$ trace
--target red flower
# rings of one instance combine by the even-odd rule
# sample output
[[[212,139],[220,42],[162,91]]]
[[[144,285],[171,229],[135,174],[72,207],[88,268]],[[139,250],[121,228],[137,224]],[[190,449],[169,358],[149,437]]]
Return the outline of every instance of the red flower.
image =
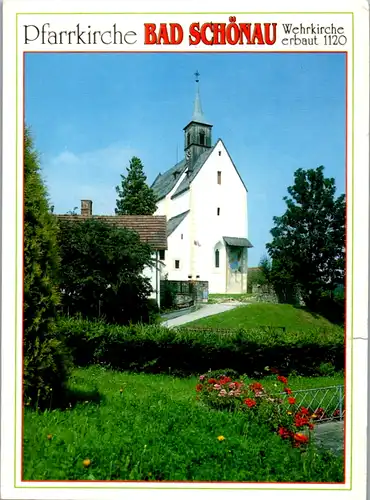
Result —
[[[305,435],[300,433],[296,433],[295,435],[294,433],[294,440],[298,443],[307,443],[309,439],[307,435],[306,437]]]
[[[309,425],[309,421],[307,417],[303,417],[297,414],[295,418],[295,426],[298,427],[302,427],[306,425]]]
[[[282,427],[280,427],[278,431],[278,433],[281,437],[283,439],[289,439],[287,438],[291,437],[291,432],[286,429]]]
[[[197,392],[201,392],[201,391],[203,387],[203,385],[201,384],[197,384],[196,386],[196,390]]]
[[[314,429],[314,425],[311,423],[308,424],[310,430],[313,430]]]
[[[220,386],[221,385],[225,385],[227,383],[231,382],[231,378],[229,377],[221,377],[219,381]]]
[[[333,412],[333,416],[335,417],[340,415],[340,411],[341,410],[337,409]]]
[[[208,381],[209,384],[216,384],[217,382],[217,380],[213,378],[210,378]]]
[[[256,401],[252,399],[248,398],[244,400],[244,403],[250,408],[254,407],[256,405]]]
[[[288,383],[288,381],[286,377],[282,376],[278,376],[277,379],[277,380],[281,382],[285,385],[289,384]]]
[[[322,408],[318,408],[314,413],[318,416],[316,417],[323,418],[325,415],[325,410]]]
[[[310,413],[308,409],[304,407],[301,407],[300,412],[303,415],[309,415],[309,413]]]
[[[255,382],[256,383],[252,383],[249,387],[253,392],[259,392],[263,391],[263,387],[261,383]]]
[[[295,404],[296,400],[294,397],[289,397],[288,400],[289,404]]]
[[[292,390],[289,388],[285,387],[284,389],[284,393],[285,391],[288,395],[292,394]]]

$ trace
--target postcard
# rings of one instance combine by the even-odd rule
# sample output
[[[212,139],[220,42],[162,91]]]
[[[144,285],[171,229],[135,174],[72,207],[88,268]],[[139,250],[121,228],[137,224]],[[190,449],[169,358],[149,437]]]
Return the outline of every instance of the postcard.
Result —
[[[218,2],[59,2],[8,0],[4,2],[2,205],[2,287],[1,496],[10,499],[82,499],[190,496],[268,498],[365,498],[367,485],[367,400],[369,204],[369,13],[367,1],[263,2],[248,4],[235,0],[225,5]]]

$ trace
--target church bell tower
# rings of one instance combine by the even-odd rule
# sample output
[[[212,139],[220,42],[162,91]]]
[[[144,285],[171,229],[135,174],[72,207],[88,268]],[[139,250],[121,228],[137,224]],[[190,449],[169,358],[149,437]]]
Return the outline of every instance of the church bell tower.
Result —
[[[200,74],[197,70],[195,73],[196,91],[192,119],[184,129],[185,142],[184,147],[185,153],[185,157],[188,167],[189,174],[191,172],[198,158],[203,152],[212,147],[212,125],[207,122],[204,116],[201,106],[199,84],[199,78]]]

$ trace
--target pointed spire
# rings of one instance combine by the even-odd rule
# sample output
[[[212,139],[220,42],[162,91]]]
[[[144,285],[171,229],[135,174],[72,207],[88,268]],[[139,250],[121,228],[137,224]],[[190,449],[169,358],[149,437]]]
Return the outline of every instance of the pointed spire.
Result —
[[[192,117],[192,121],[194,121],[200,123],[207,124],[202,109],[200,97],[199,80],[200,72],[199,74],[198,70],[194,73],[196,85],[196,94],[194,104],[194,108]]]

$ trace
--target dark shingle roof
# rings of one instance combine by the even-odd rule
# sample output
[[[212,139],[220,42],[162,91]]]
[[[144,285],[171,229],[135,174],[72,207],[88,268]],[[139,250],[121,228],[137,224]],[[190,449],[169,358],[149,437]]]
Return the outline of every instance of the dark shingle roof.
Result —
[[[230,246],[244,247],[248,248],[252,248],[253,246],[247,238],[232,237],[228,237],[224,236],[223,238],[226,244],[228,244]]]
[[[181,174],[184,172],[186,166],[185,158],[168,170],[163,174],[159,174],[153,183],[151,187],[156,195],[158,201],[166,196],[174,187],[178,181]]]
[[[191,210],[188,210],[168,220],[167,225],[167,237],[171,235],[173,232],[185,218],[190,211]]]
[[[180,177],[186,169],[186,161],[185,158],[163,174],[159,174],[151,186],[156,196],[158,201],[168,195],[172,190],[174,188]],[[223,143],[222,139],[218,139],[213,147],[207,150],[201,154],[194,165],[191,173],[185,176],[171,198],[174,198],[189,189],[191,183],[199,172],[217,145],[221,142],[225,149],[243,185],[248,192],[247,188],[226,147]]]
[[[166,216],[135,215],[113,216],[104,216],[96,215],[89,216],[75,215],[57,215],[59,220],[76,221],[84,221],[88,219],[96,220],[122,228],[130,229],[137,232],[141,241],[149,244],[156,250],[167,250],[167,221]]]
[[[184,178],[171,198],[173,198],[179,195],[188,189],[189,189],[191,183],[213,151],[215,147],[214,145],[213,147],[207,150],[201,154],[195,163],[191,172],[191,173]]]

